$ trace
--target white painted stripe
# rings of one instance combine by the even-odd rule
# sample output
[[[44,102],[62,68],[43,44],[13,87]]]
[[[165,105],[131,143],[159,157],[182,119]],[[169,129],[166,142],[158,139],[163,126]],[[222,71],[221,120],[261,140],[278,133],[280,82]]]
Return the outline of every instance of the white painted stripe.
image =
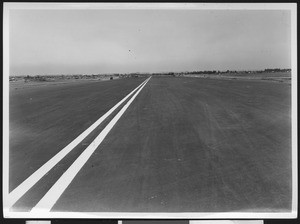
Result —
[[[108,111],[93,124],[76,138],[53,157],[30,176],[11,192],[8,196],[8,198],[6,206],[9,208],[18,200],[35,184],[48,172],[61,160],[74,148],[86,137],[98,126],[112,113],[125,101],[137,90],[144,84],[146,83],[148,79],[143,82],[136,88],[132,91],[125,97],[113,107]]]
[[[143,84],[143,85],[133,96],[123,107],[117,114],[101,132],[93,141],[82,153],[64,173],[50,189],[44,196],[31,211],[33,213],[39,214],[39,212],[49,212],[59,198],[87,161],[113,127],[133,101],[147,83],[151,77]]]

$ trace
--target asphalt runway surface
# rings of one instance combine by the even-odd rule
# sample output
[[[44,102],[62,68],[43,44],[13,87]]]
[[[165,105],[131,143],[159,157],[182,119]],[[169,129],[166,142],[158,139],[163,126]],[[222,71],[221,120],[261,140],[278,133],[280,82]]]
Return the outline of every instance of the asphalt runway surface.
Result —
[[[55,201],[48,207],[49,211],[82,212],[232,212],[236,211],[251,212],[267,212],[290,211],[292,195],[291,140],[291,86],[285,83],[263,81],[152,77],[149,81],[139,77],[101,82],[81,82],[63,85],[52,85],[10,91],[10,112],[9,187],[11,192],[106,112],[142,83],[145,83],[127,99],[49,171],[14,202],[9,210],[28,212],[37,207],[50,191],[60,181],[65,188],[59,196],[53,189]],[[91,144],[96,148],[80,167],[73,165],[77,170],[69,184],[62,181],[69,176],[69,169]],[[103,132],[107,133],[98,145],[92,141]],[[108,128],[119,113],[120,115],[113,126]]]

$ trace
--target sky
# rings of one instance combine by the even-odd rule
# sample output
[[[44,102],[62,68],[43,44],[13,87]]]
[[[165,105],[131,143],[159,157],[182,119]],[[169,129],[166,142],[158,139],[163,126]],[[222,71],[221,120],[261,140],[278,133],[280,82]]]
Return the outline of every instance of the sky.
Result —
[[[9,19],[9,59],[10,75],[80,74],[126,73],[135,72],[167,72],[205,70],[255,70],[269,68],[291,68],[291,18],[290,11],[284,10],[162,10],[155,9],[117,10],[100,9],[94,10],[15,10],[10,10]]]

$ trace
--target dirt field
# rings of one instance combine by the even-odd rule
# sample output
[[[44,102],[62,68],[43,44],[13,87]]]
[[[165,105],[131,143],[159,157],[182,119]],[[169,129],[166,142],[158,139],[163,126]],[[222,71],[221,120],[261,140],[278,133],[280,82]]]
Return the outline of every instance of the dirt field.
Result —
[[[271,82],[269,81],[278,82],[282,82],[286,83],[291,84],[291,72],[264,72],[260,73],[256,72],[252,73],[238,72],[240,73],[233,73],[213,74],[204,74],[198,75],[192,74],[188,75],[184,75],[184,77],[202,78],[219,79],[236,80],[234,79],[243,80],[251,80],[249,81],[255,80],[262,81],[266,81]]]

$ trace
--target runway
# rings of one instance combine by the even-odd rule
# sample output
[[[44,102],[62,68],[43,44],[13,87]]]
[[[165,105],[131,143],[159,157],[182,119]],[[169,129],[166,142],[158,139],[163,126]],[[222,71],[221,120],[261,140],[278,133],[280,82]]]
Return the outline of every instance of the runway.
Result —
[[[52,85],[10,91],[10,118],[9,187],[11,196],[20,187],[20,193],[12,201],[10,210],[26,212],[44,210],[52,212],[62,211],[69,212],[255,212],[290,211],[292,195],[291,140],[291,92],[289,84],[276,82],[245,80],[222,80],[198,78],[152,77],[150,78],[131,78],[100,82],[83,82],[61,85]],[[69,152],[41,174],[39,179],[25,191],[22,184],[105,114],[107,115],[71,147]]]

